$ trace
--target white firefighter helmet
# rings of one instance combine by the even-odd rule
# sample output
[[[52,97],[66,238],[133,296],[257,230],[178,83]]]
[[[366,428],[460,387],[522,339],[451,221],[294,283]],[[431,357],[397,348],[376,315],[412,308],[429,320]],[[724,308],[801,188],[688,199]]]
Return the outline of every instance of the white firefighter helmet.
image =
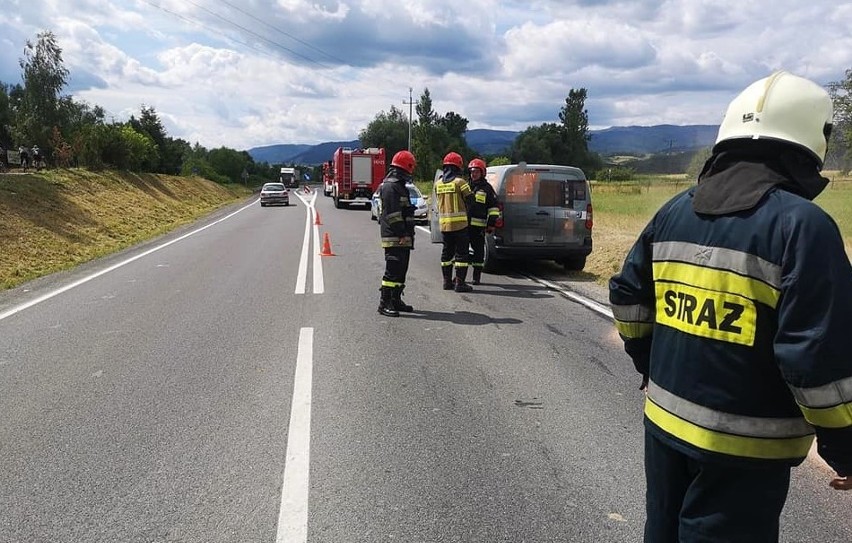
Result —
[[[816,158],[821,169],[824,160],[832,124],[833,108],[831,98],[821,86],[807,79],[782,71],[778,71],[751,84],[730,102],[718,133],[716,144],[724,141],[740,139],[767,139],[788,142],[803,148]]]

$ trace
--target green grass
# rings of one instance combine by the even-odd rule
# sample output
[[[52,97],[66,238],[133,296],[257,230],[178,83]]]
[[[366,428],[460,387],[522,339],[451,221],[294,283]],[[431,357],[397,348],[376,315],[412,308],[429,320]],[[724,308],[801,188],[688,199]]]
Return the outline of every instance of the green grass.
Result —
[[[643,177],[632,183],[594,183],[592,189],[595,226],[593,230],[595,249],[588,259],[585,272],[591,274],[596,282],[605,283],[612,274],[619,271],[626,254],[638,235],[660,206],[676,194],[692,186],[682,176]],[[828,212],[838,224],[845,243],[847,254],[852,254],[852,177],[844,177],[834,172],[827,172],[826,177],[833,180],[815,202]]]
[[[74,266],[101,256],[118,251],[193,221],[222,206],[247,197],[251,191],[242,186],[222,186],[205,179],[122,172],[93,172],[75,169],[61,169],[25,174],[0,174],[0,289],[8,289],[29,280]]]

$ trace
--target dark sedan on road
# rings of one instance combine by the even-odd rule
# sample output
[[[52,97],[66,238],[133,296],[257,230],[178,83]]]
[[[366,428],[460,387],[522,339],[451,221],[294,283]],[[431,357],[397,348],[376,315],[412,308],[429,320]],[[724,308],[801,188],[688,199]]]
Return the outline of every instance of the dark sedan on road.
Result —
[[[260,202],[262,207],[266,207],[268,205],[280,205],[289,206],[289,189],[285,187],[283,183],[267,183],[263,185],[260,194]]]

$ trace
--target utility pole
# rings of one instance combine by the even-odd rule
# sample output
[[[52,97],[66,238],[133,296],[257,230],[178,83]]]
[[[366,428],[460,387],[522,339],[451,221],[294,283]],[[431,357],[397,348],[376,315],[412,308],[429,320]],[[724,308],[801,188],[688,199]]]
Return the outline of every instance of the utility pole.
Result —
[[[408,150],[411,151],[411,142],[412,120],[412,110],[413,106],[412,93],[412,89],[413,88],[409,87],[409,101],[402,100],[404,105],[409,105],[409,114],[408,137]]]

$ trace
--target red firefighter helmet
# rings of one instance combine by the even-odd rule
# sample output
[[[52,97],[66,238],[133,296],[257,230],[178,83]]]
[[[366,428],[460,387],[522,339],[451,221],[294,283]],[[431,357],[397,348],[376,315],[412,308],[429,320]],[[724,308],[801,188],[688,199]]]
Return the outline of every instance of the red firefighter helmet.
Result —
[[[451,165],[456,166],[459,170],[463,169],[463,160],[460,154],[454,152],[450,152],[444,157],[442,165]]]
[[[480,169],[483,174],[485,173],[486,169],[486,164],[483,160],[479,158],[474,158],[476,159],[472,159],[468,165],[468,170],[472,170],[472,169],[476,168]]]
[[[408,173],[412,175],[416,167],[416,160],[413,154],[407,150],[401,150],[394,155],[391,162],[391,166],[399,167]]]

